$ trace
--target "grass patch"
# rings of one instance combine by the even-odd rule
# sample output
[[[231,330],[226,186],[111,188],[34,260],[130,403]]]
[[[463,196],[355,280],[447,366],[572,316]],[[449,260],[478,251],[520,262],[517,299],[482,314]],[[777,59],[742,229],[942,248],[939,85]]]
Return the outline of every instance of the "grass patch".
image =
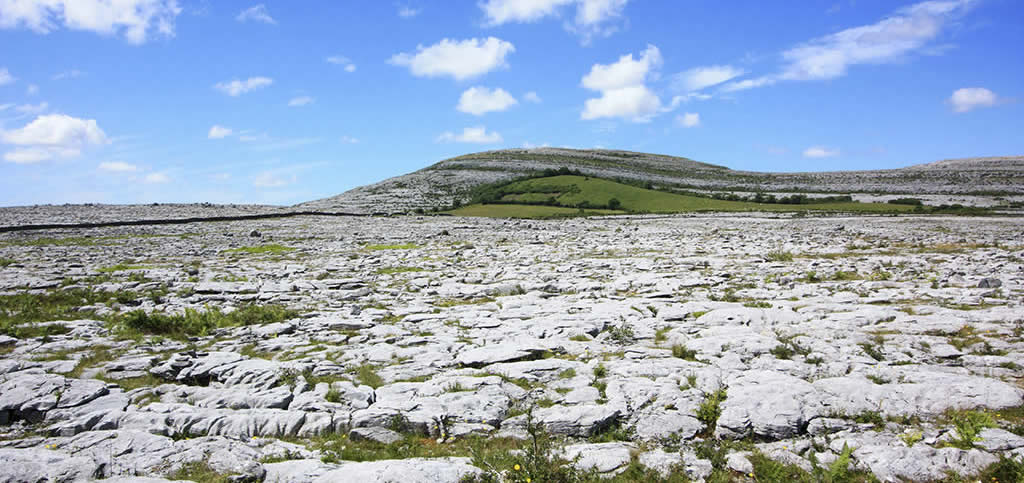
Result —
[[[200,311],[188,308],[181,316],[161,313],[147,313],[141,310],[119,315],[110,322],[111,329],[120,336],[126,338],[137,338],[147,335],[157,335],[180,339],[192,336],[207,336],[213,329],[265,324],[283,321],[297,316],[299,312],[276,305],[246,305],[228,313],[217,310]]]
[[[593,216],[622,214],[625,213],[621,211],[590,209],[581,210],[573,208],[533,205],[501,204],[472,204],[446,212],[455,216],[476,217],[541,219],[570,217],[577,216]]]
[[[4,257],[0,257],[0,267],[6,267],[15,263],[16,263],[16,260]]]
[[[401,266],[396,267],[388,267],[377,270],[376,274],[394,274],[416,272],[421,272],[425,270],[419,267]]]
[[[695,350],[689,349],[684,345],[680,344],[676,344],[671,347],[672,356],[673,357],[695,362],[698,360],[696,359],[697,351]]]
[[[361,384],[370,386],[375,389],[383,385],[384,385],[384,380],[376,373],[377,367],[371,364],[363,364],[358,367],[356,371],[356,379]]]
[[[279,244],[268,244],[256,246],[235,248],[226,250],[221,253],[226,254],[239,254],[248,255],[271,254],[281,254],[290,252],[296,250],[296,248],[284,246]]]
[[[490,297],[478,297],[480,298],[466,299],[442,299],[434,302],[433,305],[444,308],[467,305],[475,305],[488,303],[496,301],[495,299]]]
[[[212,469],[207,461],[198,461],[185,464],[180,469],[169,476],[169,480],[187,480],[200,482],[217,483],[228,483],[234,481],[231,475],[219,473]]]
[[[764,255],[765,261],[780,262],[788,262],[793,261],[794,257],[793,253],[786,251],[779,250],[770,252]]]

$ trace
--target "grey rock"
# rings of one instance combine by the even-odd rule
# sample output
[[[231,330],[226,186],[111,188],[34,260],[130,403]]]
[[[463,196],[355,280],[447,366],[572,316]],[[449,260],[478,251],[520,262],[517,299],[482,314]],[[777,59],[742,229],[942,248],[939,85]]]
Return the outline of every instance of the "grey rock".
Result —
[[[386,428],[376,427],[353,428],[349,433],[349,438],[353,441],[364,441],[362,440],[372,441],[384,444],[390,444],[399,441],[403,439],[402,435],[396,432]]]
[[[632,458],[632,454],[637,448],[632,443],[616,442],[608,443],[584,444],[570,445],[563,448],[563,457],[572,462],[578,468],[585,471],[593,470],[602,475],[613,475],[628,466]]]
[[[441,458],[437,459],[417,458],[411,458],[402,460],[384,460],[369,462],[344,464],[338,469],[325,473],[313,481],[320,483],[329,483],[339,481],[377,482],[402,483],[456,483],[468,476],[479,474],[481,470],[471,465],[469,458]]]

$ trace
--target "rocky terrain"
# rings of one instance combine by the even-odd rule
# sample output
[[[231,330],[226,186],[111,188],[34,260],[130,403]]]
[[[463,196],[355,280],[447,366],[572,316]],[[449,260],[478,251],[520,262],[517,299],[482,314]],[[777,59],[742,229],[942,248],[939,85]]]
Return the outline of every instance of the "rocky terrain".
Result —
[[[411,216],[380,218],[302,216],[284,219],[0,234],[0,358],[0,481],[62,481],[130,478],[253,481],[382,481],[539,480],[545,465],[578,468],[585,476],[672,475],[699,481],[823,481],[825,471],[833,481],[934,481],[1020,473],[1024,449],[1024,224],[1019,218],[712,216],[714,215],[523,221]],[[539,455],[533,443],[551,436],[550,451]]]
[[[302,208],[353,213],[394,213],[450,206],[454,200],[465,202],[472,188],[484,184],[510,180],[546,169],[571,168],[592,176],[627,179],[648,182],[661,188],[711,192],[731,191],[788,194],[796,193],[853,194],[861,201],[885,201],[899,195],[923,198],[934,204],[958,203],[976,206],[997,206],[1024,201],[1024,160],[1023,156],[957,159],[886,170],[791,173],[770,173],[733,170],[680,157],[612,150],[581,150],[561,148],[534,148],[530,149],[508,149],[470,154],[441,161],[421,170],[351,190],[337,196],[300,204]]]

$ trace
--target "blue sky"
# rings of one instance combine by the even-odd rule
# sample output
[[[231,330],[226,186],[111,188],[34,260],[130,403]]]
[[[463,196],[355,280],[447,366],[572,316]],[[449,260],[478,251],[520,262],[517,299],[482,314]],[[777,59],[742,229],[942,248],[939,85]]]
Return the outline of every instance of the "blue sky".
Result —
[[[0,204],[197,202],[290,204],[332,195],[468,152],[523,146],[603,147],[677,155],[738,169],[784,171],[892,168],[956,157],[1024,154],[1021,101],[1024,72],[1024,6],[1014,0],[853,1],[569,0],[370,1],[0,0]]]

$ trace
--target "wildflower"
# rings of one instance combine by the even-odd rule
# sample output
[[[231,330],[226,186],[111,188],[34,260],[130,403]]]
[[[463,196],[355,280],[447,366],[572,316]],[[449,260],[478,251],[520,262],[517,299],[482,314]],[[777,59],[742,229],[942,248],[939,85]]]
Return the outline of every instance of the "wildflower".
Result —
[[[519,464],[515,464],[513,468],[515,471],[519,471],[521,470],[521,466]]]

